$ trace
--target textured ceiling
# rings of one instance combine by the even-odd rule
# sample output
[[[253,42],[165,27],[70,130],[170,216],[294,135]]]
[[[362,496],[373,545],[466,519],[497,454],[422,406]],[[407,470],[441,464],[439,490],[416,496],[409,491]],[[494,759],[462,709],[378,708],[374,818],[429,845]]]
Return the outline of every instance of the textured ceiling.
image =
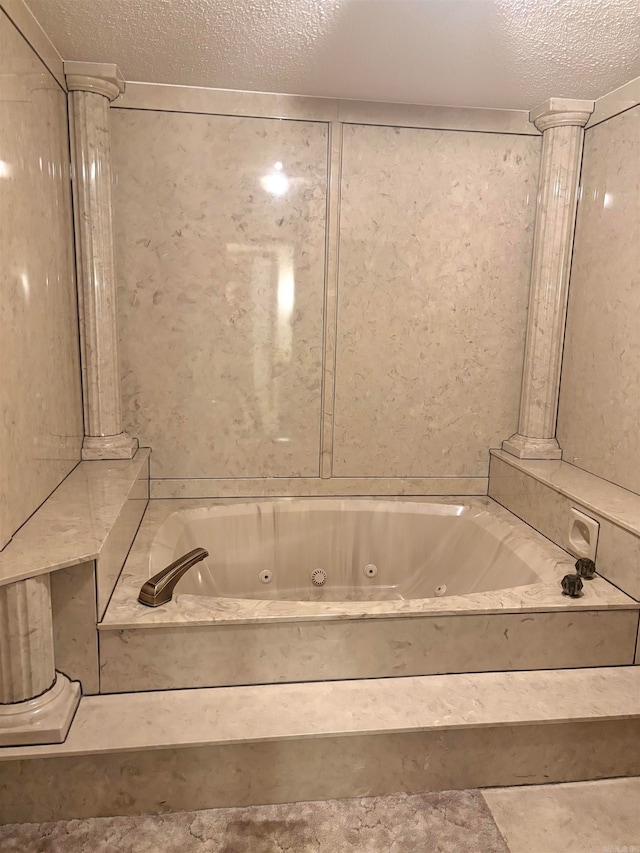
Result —
[[[529,109],[550,96],[595,99],[640,74],[640,0],[26,0],[64,59],[118,63],[127,80],[402,102]]]

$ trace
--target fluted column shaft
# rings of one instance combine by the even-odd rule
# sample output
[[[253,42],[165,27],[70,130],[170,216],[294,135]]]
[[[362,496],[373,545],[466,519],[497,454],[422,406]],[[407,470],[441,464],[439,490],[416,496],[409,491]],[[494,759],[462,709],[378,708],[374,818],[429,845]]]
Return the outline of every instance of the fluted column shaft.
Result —
[[[80,684],[55,671],[54,643],[49,574],[0,586],[0,746],[62,742],[66,736],[80,699]]]
[[[521,458],[560,459],[562,452],[555,436],[559,393],[562,353],[565,329],[570,269],[585,125],[593,109],[593,102],[551,99],[531,113],[531,119],[543,133],[542,151],[533,250],[525,357],[521,393],[518,432],[503,443],[503,449]]]
[[[0,704],[20,702],[37,696],[50,688],[55,680],[55,671],[49,576],[44,575],[0,587]]]
[[[73,161],[77,264],[80,316],[85,432],[83,459],[131,458],[137,449],[137,441],[123,431],[116,314],[116,282],[112,217],[110,140],[109,133],[109,102],[124,90],[124,84],[116,66],[95,65],[91,63],[65,62],[65,72],[69,91],[71,140]]]

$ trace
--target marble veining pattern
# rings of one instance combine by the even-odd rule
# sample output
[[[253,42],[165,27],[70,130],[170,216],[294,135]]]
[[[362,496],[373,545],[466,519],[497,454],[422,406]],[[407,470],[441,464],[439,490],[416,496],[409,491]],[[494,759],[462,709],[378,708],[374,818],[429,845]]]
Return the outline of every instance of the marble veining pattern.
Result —
[[[324,270],[328,129],[325,123],[117,110],[111,115],[117,264],[119,272],[118,304],[125,420],[128,430],[153,447],[152,472],[155,477],[227,477],[318,476],[322,366]]]
[[[4,13],[0,11],[0,144],[2,199],[0,218],[0,244],[2,248],[0,331],[0,384],[2,391],[0,434],[0,547],[4,546],[18,528],[78,463],[82,438],[82,408],[80,384],[66,101],[64,92]]]
[[[520,391],[540,138],[505,135],[344,125],[333,476],[342,477],[373,476],[485,476],[486,450],[515,429]]]
[[[563,448],[563,459],[577,466],[640,494],[640,443],[637,438],[640,418],[640,248],[640,107],[635,107],[586,131],[581,195],[578,210],[558,420],[558,436]]]

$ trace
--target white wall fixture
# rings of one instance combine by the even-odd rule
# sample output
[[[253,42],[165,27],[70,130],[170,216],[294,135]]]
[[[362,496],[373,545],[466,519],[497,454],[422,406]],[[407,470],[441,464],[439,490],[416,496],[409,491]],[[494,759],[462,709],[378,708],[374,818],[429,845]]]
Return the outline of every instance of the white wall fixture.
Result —
[[[594,109],[594,101],[551,98],[530,113],[530,119],[543,134],[543,140],[531,275],[526,346],[521,395],[518,431],[502,444],[504,450],[519,458],[536,459],[561,459],[562,452],[555,435],[557,415],[562,354],[566,317],[570,267],[576,216],[578,183],[583,149],[584,127]]]
[[[572,506],[570,513],[570,520],[568,536],[568,550],[574,555],[580,558],[587,558],[595,561],[599,531],[599,522],[580,511]]]
[[[72,156],[73,160],[76,239],[85,430],[82,458],[86,460],[132,458],[138,447],[138,441],[123,431],[116,317],[116,287],[112,221],[110,140],[109,135],[109,103],[124,91],[124,81],[116,65],[76,62],[65,62],[64,67],[69,93]]]
[[[63,742],[80,699],[80,684],[55,671],[49,574],[0,586],[0,746]]]

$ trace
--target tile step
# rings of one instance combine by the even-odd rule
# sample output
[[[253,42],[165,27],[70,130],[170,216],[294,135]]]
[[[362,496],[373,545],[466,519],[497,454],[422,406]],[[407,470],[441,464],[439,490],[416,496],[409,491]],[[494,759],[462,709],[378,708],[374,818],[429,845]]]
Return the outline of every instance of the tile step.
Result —
[[[83,756],[114,753],[319,738],[428,732],[496,727],[640,719],[640,666],[583,669],[478,673],[324,682],[292,683],[160,691],[83,697],[66,741],[55,745],[0,748],[0,761],[34,758]]]

